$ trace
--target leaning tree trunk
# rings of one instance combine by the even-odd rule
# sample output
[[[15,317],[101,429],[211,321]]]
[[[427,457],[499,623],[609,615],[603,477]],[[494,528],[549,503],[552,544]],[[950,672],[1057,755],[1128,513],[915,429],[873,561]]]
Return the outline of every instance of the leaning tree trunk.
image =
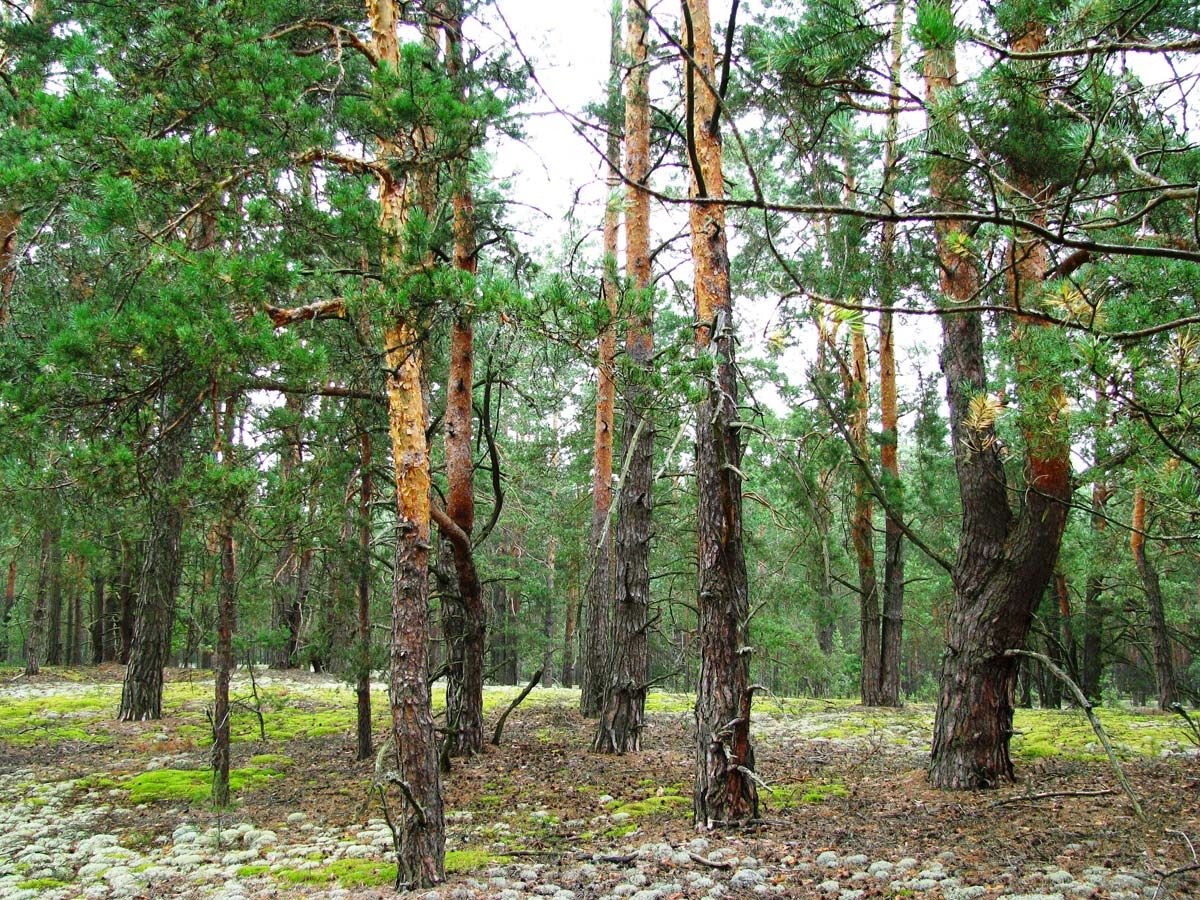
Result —
[[[178,495],[176,483],[182,475],[196,408],[190,400],[167,402],[161,416],[153,486],[150,498],[150,523],[135,602],[133,633],[118,714],[121,721],[136,721],[161,718],[164,667],[170,651],[173,621],[183,562],[181,548],[184,498]]]
[[[1017,662],[1004,651],[1023,648],[1036,608],[1054,571],[1071,496],[1069,446],[1058,373],[1038,364],[1034,321],[1019,321],[1015,338],[1018,374],[1017,394],[1027,421],[1039,423],[1039,430],[1024,429],[1026,490],[1018,492],[1022,503],[1017,513],[1010,507],[1004,467],[996,437],[997,405],[988,399],[982,324],[978,313],[958,312],[942,317],[943,353],[953,446],[963,512],[958,555],[953,569],[954,603],[948,622],[930,764],[930,780],[936,787],[960,789],[991,787],[1014,777],[1009,751]],[[972,301],[982,282],[972,253],[962,253],[959,238],[970,231],[967,222],[944,218],[935,224],[941,290],[949,305]],[[953,137],[959,126],[944,98],[953,89],[955,40],[952,36],[927,47],[924,63],[930,130],[935,140]],[[1009,298],[1014,308],[1034,309],[1047,266],[1047,250],[1043,241],[1018,233],[1009,248],[1008,270]],[[966,208],[964,172],[950,157],[934,157],[929,177],[935,207],[952,211]],[[1045,30],[1036,24],[1013,44],[1018,51],[1036,50],[1044,40]],[[1041,198],[1042,189],[1018,172],[1014,179],[1025,196]],[[1046,214],[1035,207],[1030,219],[1041,224]]]
[[[899,432],[893,311],[897,292],[895,259],[896,223],[887,221],[882,227],[880,243],[880,341],[879,354],[880,376],[881,444],[880,456],[883,486],[889,500],[885,514],[884,572],[879,680],[876,702],[883,706],[900,706],[900,675],[905,579],[903,531],[899,517],[903,512],[903,493],[898,454]],[[894,8],[888,115],[885,138],[884,181],[883,197],[885,209],[892,211],[895,205],[899,121],[905,5],[903,0],[896,0]]]
[[[1166,623],[1161,585],[1158,573],[1147,557],[1145,549],[1145,538],[1148,510],[1148,505],[1143,488],[1139,485],[1135,488],[1133,516],[1130,544],[1135,563],[1145,591],[1150,624],[1153,665],[1160,709],[1168,710],[1177,699],[1177,687],[1172,658],[1170,637]]]
[[[653,499],[654,425],[650,415],[653,344],[653,303],[649,238],[649,195],[645,185],[650,175],[647,22],[646,8],[634,3],[629,9],[627,42],[629,73],[626,84],[625,126],[628,186],[626,208],[627,275],[634,293],[625,349],[631,363],[629,379],[625,389],[624,446],[626,471],[619,494],[616,545],[617,570],[609,657],[600,716],[592,747],[600,752],[615,753],[640,750],[648,676],[647,633],[650,596],[650,549]]]
[[[748,585],[742,538],[741,456],[731,297],[724,206],[717,202],[692,203],[689,214],[694,272],[697,354],[704,363],[701,379],[704,396],[697,409],[696,440],[696,479],[698,495],[699,593],[698,600],[701,665],[695,711],[697,741],[693,813],[697,826],[735,825],[758,818],[758,802],[750,728],[752,690],[749,682]],[[682,0],[685,25],[685,97],[691,168],[691,198],[704,201],[720,200],[724,193],[717,100],[712,87],[718,83],[707,0]]]
[[[859,572],[860,641],[862,661],[860,683],[860,696],[864,706],[880,706],[878,694],[881,657],[881,631],[878,586],[875,568],[873,510],[870,485],[864,469],[870,462],[868,363],[866,340],[863,327],[856,327],[851,336],[852,348],[851,367],[847,386],[848,400],[851,404],[850,437],[860,464],[855,470],[854,485],[854,501],[850,524],[851,537]]]
[[[618,313],[618,285],[617,262],[620,205],[613,199],[620,186],[621,138],[616,119],[620,87],[620,44],[622,1],[616,0],[611,6],[607,131],[608,198],[604,216],[604,250],[602,290],[609,317],[600,331],[597,366],[597,395],[595,419],[591,535],[589,550],[590,571],[585,606],[586,615],[580,664],[580,713],[589,717],[601,714],[608,677],[606,666],[610,635],[610,615],[614,594],[612,571],[612,532],[609,523],[612,493],[616,347],[615,321]]]

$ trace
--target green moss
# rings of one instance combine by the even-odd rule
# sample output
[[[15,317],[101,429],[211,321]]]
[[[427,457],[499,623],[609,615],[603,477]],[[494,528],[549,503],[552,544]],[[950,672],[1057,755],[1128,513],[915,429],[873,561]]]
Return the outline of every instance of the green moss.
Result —
[[[390,885],[395,883],[397,875],[397,865],[374,860],[356,859],[344,859],[335,861],[324,867],[309,869],[282,869],[275,872],[273,877],[292,884],[305,884],[322,885],[336,882],[343,888],[373,887]]]
[[[106,775],[98,774],[94,774],[75,780],[74,785],[76,789],[87,791],[94,790],[104,790],[119,787],[119,782],[114,778]]]
[[[476,849],[462,849],[445,853],[445,867],[447,874],[465,873],[483,869],[490,865],[510,862],[510,857],[493,855],[484,850]]]
[[[613,813],[626,813],[633,818],[637,818],[668,813],[674,809],[691,805],[691,800],[675,794],[663,794],[625,803],[615,801],[609,806]]]
[[[1015,735],[1011,747],[1014,756],[1029,759],[1059,757],[1077,760],[1095,760],[1105,758],[1105,753],[1086,717],[1077,710],[1021,710],[1016,711],[1014,722]],[[1139,714],[1120,709],[1104,708],[1096,712],[1117,753],[1122,757],[1153,756],[1187,746],[1187,733],[1172,717]]]
[[[0,702],[0,740],[14,745],[50,745],[71,741],[94,743],[107,743],[111,741],[106,729],[93,726],[110,717],[114,713],[117,695],[112,688],[90,688],[69,693],[55,693],[19,699],[7,698]]]
[[[822,803],[831,799],[849,796],[849,791],[844,784],[837,782],[822,783],[818,782],[805,782],[800,784],[776,786],[771,795],[773,804],[781,809],[793,808],[801,805]]]
[[[18,889],[29,890],[48,890],[68,886],[70,883],[51,877],[39,878],[22,881],[17,884]]]
[[[143,773],[128,780],[124,785],[130,792],[129,801],[134,804],[167,800],[185,800],[196,802],[208,799],[212,788],[212,770],[195,770],[163,769]],[[230,770],[230,785],[231,793],[258,787],[275,777],[279,777],[279,773],[271,769],[252,767]]]
[[[257,877],[268,872],[270,867],[264,864],[256,864],[254,865],[246,865],[241,867],[236,870],[236,876],[243,878]]]
[[[504,804],[506,797],[499,795],[490,794],[488,795],[481,795],[474,800],[475,805],[486,807],[498,807]]]

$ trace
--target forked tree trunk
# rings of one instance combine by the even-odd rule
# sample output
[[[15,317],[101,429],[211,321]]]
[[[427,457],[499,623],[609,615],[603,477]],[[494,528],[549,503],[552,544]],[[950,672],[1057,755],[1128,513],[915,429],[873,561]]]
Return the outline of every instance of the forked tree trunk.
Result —
[[[903,513],[903,493],[898,454],[899,441],[895,346],[892,308],[897,297],[895,260],[896,224],[887,221],[882,227],[880,246],[880,364],[881,456],[882,482],[889,500],[885,516],[885,550],[879,682],[876,700],[880,706],[900,706],[900,668],[904,613],[905,574],[903,529],[898,517]],[[894,7],[888,112],[885,140],[884,181],[883,197],[885,208],[891,211],[895,206],[895,184],[898,159],[898,140],[905,6],[904,0],[896,0]]]
[[[358,516],[359,522],[358,572],[356,598],[357,645],[355,655],[356,689],[356,759],[362,761],[370,758],[373,752],[373,736],[371,714],[371,691],[370,687],[372,652],[370,600],[371,550],[372,527],[371,504],[373,491],[372,474],[372,440],[369,431],[364,428],[360,437],[360,483]]]
[[[136,596],[133,633],[118,715],[121,721],[136,721],[161,718],[164,667],[170,651],[173,621],[182,568],[181,546],[184,498],[177,494],[176,483],[182,475],[196,407],[191,401],[172,398],[161,415],[153,488],[150,498],[150,523]]]
[[[851,410],[849,431],[855,454],[862,462],[855,468],[853,509],[850,524],[851,537],[859,571],[860,640],[861,656],[860,696],[863,704],[869,706],[879,705],[879,680],[881,656],[881,633],[878,586],[875,568],[873,513],[870,484],[862,467],[870,464],[868,365],[865,331],[862,327],[855,327],[851,334],[852,357],[847,389]]]
[[[1030,330],[1039,327],[1031,321],[1018,322],[1016,338],[1019,374],[1017,392],[1026,420],[1040,424],[1037,432],[1025,428],[1025,481],[1029,489],[1018,492],[1022,503],[1016,512],[1010,507],[1003,463],[996,438],[994,405],[988,402],[982,324],[977,312],[942,316],[943,344],[942,365],[946,376],[953,446],[963,512],[959,549],[953,572],[954,604],[948,622],[931,756],[930,779],[936,787],[960,789],[991,787],[1014,777],[1009,749],[1018,663],[1004,651],[1023,648],[1035,610],[1053,573],[1065,524],[1070,491],[1069,446],[1057,372],[1038,366]],[[944,219],[935,224],[942,294],[950,304],[970,302],[982,284],[974,254],[962,251],[961,240],[970,230],[966,222]],[[954,37],[926,48],[924,66],[930,130],[935,140],[949,138],[960,128],[945,98],[956,80]],[[1033,309],[1048,264],[1045,243],[1019,233],[1010,246],[1008,265],[1010,303]],[[934,157],[930,176],[931,194],[937,209],[965,209],[963,171],[950,157]],[[1012,46],[1021,51],[1036,50],[1044,42],[1045,30],[1036,24]],[[1017,172],[1018,187],[1029,197],[1041,197],[1041,189]],[[1029,216],[1039,224],[1045,220],[1044,210],[1036,209]]]
[[[653,296],[650,255],[649,196],[644,187],[650,175],[647,22],[646,8],[636,3],[629,8],[627,46],[629,72],[626,83],[625,126],[628,186],[626,205],[626,271],[633,293],[625,349],[630,362],[630,374],[625,388],[624,447],[626,472],[619,495],[616,540],[616,581],[609,657],[599,720],[592,747],[599,752],[618,753],[640,750],[648,674],[647,635],[650,595],[650,548],[653,498],[654,424],[650,414],[653,343]]]
[[[1158,573],[1146,555],[1145,536],[1149,505],[1143,489],[1140,485],[1135,488],[1132,527],[1130,539],[1131,551],[1145,591],[1150,624],[1152,655],[1159,709],[1168,710],[1177,699],[1177,687],[1172,657],[1170,636],[1166,623],[1161,585]]]
[[[595,418],[591,536],[589,547],[589,576],[585,607],[586,614],[580,663],[581,713],[589,717],[601,714],[607,680],[607,659],[610,637],[610,615],[613,602],[612,529],[609,524],[612,495],[616,328],[619,292],[617,262],[620,205],[615,200],[620,186],[621,142],[616,116],[620,93],[620,47],[622,0],[614,0],[610,9],[610,44],[607,123],[608,195],[604,214],[602,291],[609,317],[599,335],[597,370],[597,401]]]
[[[748,586],[742,539],[741,453],[734,354],[734,339],[724,205],[711,202],[692,204],[689,211],[694,279],[697,354],[706,364],[700,377],[705,396],[697,408],[696,441],[696,479],[698,495],[699,627],[701,664],[696,703],[696,755],[693,814],[696,825],[708,828],[747,822],[758,817],[758,800],[750,735],[751,692],[747,638]],[[707,0],[683,0],[685,90],[692,198],[718,201],[724,194],[717,98],[711,86],[718,84]]]

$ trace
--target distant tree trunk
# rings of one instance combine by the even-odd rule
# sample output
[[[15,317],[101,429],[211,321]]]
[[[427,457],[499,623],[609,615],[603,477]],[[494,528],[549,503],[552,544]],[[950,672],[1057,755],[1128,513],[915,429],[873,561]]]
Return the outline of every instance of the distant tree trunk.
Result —
[[[132,543],[122,540],[121,545],[121,560],[118,572],[117,590],[118,602],[115,612],[114,659],[122,665],[128,664],[131,652],[134,628],[135,608],[134,575],[136,547]]]
[[[285,649],[290,669],[299,666],[299,653],[304,611],[310,591],[313,555],[313,548],[306,548],[300,552],[296,571],[293,598],[286,611],[286,642]]]
[[[609,318],[600,332],[597,368],[597,400],[594,437],[593,490],[590,553],[590,574],[586,599],[586,618],[580,663],[581,673],[580,712],[589,718],[601,714],[607,680],[606,664],[610,637],[610,613],[613,602],[612,553],[612,531],[609,522],[612,494],[616,335],[615,330],[619,291],[617,261],[620,206],[614,198],[620,187],[621,139],[616,120],[620,94],[622,0],[614,0],[610,8],[610,44],[607,122],[608,194],[604,218],[604,252],[602,290]]]
[[[579,592],[574,583],[568,588],[564,630],[563,647],[562,686],[569,688],[575,684],[575,645],[577,624],[579,609]]]
[[[8,660],[10,642],[9,637],[9,632],[12,614],[15,605],[16,595],[15,591],[16,575],[16,558],[10,561],[8,568],[3,606],[0,610],[0,665]]]
[[[92,581],[93,611],[93,620],[91,626],[91,636],[92,664],[97,666],[105,662],[105,646],[107,638],[107,624],[109,617],[106,607],[105,578],[103,572],[98,572],[93,575]]]
[[[647,634],[650,597],[650,546],[652,530],[654,438],[654,424],[651,417],[653,337],[653,293],[650,252],[649,195],[644,186],[650,177],[647,15],[644,7],[633,3],[628,14],[626,104],[625,130],[627,159],[626,242],[628,280],[634,293],[625,346],[632,367],[624,390],[625,404],[623,443],[628,460],[619,496],[616,542],[616,581],[611,636],[599,723],[592,744],[598,752],[619,753],[641,750],[648,668]]]
[[[214,773],[212,800],[216,807],[228,806],[230,799],[230,751],[231,729],[230,683],[235,664],[233,637],[236,627],[236,598],[237,590],[236,557],[233,529],[236,513],[227,500],[217,529],[221,568],[218,592],[214,680],[215,686],[213,725],[214,735],[212,758]],[[232,470],[233,399],[229,398],[225,403],[224,420],[222,424],[219,405],[214,404],[215,429],[220,441],[221,463],[226,470]]]
[[[31,615],[30,629],[27,640],[25,674],[29,676],[40,674],[40,663],[43,647],[46,637],[46,607],[52,537],[52,529],[48,526],[43,528],[39,560],[39,572]]]
[[[55,524],[52,528],[49,567],[48,628],[46,647],[46,663],[53,666],[61,665],[63,661],[63,568],[61,545],[61,525]]]
[[[65,660],[66,665],[76,666],[82,664],[84,641],[84,610],[83,597],[84,571],[83,562],[76,557],[70,556],[68,568],[71,576],[67,588],[67,594],[69,613]]]
[[[273,647],[272,664],[277,669],[289,669],[295,666],[294,652],[298,642],[298,612],[296,608],[300,563],[297,541],[297,525],[298,517],[290,496],[290,488],[302,463],[301,430],[299,422],[303,409],[303,396],[290,393],[284,403],[289,420],[282,430],[285,442],[279,456],[279,484],[285,498],[284,522],[281,545],[276,556],[272,602],[272,627],[277,643]]]
[[[750,738],[751,693],[747,636],[748,586],[742,538],[741,452],[734,347],[735,343],[724,208],[720,203],[691,204],[689,212],[694,272],[696,355],[712,362],[700,377],[705,396],[698,405],[696,423],[696,482],[698,491],[700,672],[695,710],[697,747],[693,816],[697,826],[734,825],[758,818],[758,799],[755,781],[747,774],[755,768]],[[691,198],[720,199],[724,192],[717,98],[710,86],[719,83],[707,0],[683,0],[685,91],[691,172]]]
[[[1045,655],[1053,662],[1061,668],[1064,661],[1057,633],[1061,627],[1061,618],[1058,605],[1057,591],[1046,598],[1045,636]],[[1062,702],[1062,684],[1057,677],[1038,661],[1039,683],[1039,698],[1043,708],[1060,709]]]
[[[903,531],[898,516],[903,512],[903,494],[898,455],[899,442],[895,347],[892,309],[897,294],[895,261],[896,223],[887,221],[882,227],[880,243],[880,357],[881,458],[882,480],[890,502],[885,513],[885,550],[879,686],[876,701],[881,706],[900,706],[900,675],[905,579]],[[885,208],[891,211],[895,206],[895,180],[899,156],[898,143],[905,5],[904,0],[895,0],[894,9],[888,114],[885,139],[884,180],[883,200]]]
[[[356,595],[357,646],[355,656],[357,713],[356,732],[356,759],[362,761],[370,758],[373,752],[373,742],[370,681],[371,675],[372,647],[370,596],[372,519],[371,506],[373,492],[372,465],[372,440],[369,431],[364,428],[360,436],[360,484],[358,517],[359,533],[357,590]]]
[[[873,513],[870,484],[862,467],[870,464],[868,365],[865,328],[855,327],[851,336],[852,356],[847,391],[851,408],[849,428],[855,454],[861,462],[855,469],[854,486],[854,503],[850,524],[851,538],[859,570],[859,596],[861,661],[860,694],[863,705],[880,706],[878,694],[881,656],[881,630],[878,587],[875,566]]]
[[[1055,588],[1058,606],[1059,626],[1059,638],[1063,652],[1063,661],[1068,672],[1075,681],[1079,681],[1079,661],[1074,631],[1073,614],[1069,586],[1066,576],[1061,571],[1055,574]]]
[[[1094,552],[1092,567],[1088,575],[1084,611],[1084,630],[1082,642],[1081,687],[1087,697],[1092,700],[1100,699],[1100,685],[1103,666],[1103,636],[1105,613],[1103,597],[1106,585],[1103,569],[1096,561]],[[1094,544],[1101,544],[1107,530],[1106,505],[1112,494],[1106,480],[1101,476],[1093,483],[1091,509],[1091,526]],[[1096,429],[1096,463],[1100,464],[1102,453],[1099,433],[1107,426],[1107,407],[1106,398],[1102,390],[1097,389],[1097,418],[1102,425]]]
[[[1168,710],[1177,699],[1177,687],[1172,658],[1170,637],[1165,618],[1163,598],[1158,573],[1147,557],[1145,550],[1145,536],[1149,505],[1143,489],[1139,484],[1135,489],[1132,527],[1130,539],[1131,551],[1146,594],[1152,642],[1152,658],[1158,695],[1159,709]]]
[[[1017,395],[1027,419],[1039,422],[1039,432],[1025,431],[1025,482],[1031,489],[1018,492],[1020,510],[1011,509],[1004,465],[996,439],[994,406],[988,401],[982,325],[978,312],[942,317],[943,341],[942,366],[947,379],[953,447],[962,505],[961,537],[953,574],[954,604],[949,617],[931,754],[930,779],[935,787],[958,789],[991,787],[1014,777],[1009,749],[1017,665],[1004,651],[1023,647],[1035,611],[1056,565],[1071,492],[1069,450],[1059,373],[1037,365],[1033,320],[1017,323]],[[970,231],[965,222],[944,218],[935,225],[942,292],[948,303],[964,303],[975,297],[981,283],[974,254],[962,252],[958,239]],[[955,40],[952,36],[926,49],[924,67],[932,139],[952,138],[960,126],[943,99],[955,89]],[[1037,308],[1037,294],[1047,269],[1048,253],[1042,240],[1018,232],[1009,247],[1008,286],[1013,307]],[[937,208],[955,210],[966,205],[960,164],[948,157],[934,157],[930,177],[932,201]],[[1012,43],[1014,51],[1036,51],[1045,42],[1045,28],[1035,22]],[[1042,188],[1017,172],[1017,187],[1027,197],[1043,197]],[[1036,207],[1027,215],[1037,224],[1045,223],[1045,209]]]
[[[182,568],[181,544],[185,498],[177,496],[176,483],[182,475],[196,408],[192,400],[173,397],[161,415],[153,485],[150,497],[150,523],[137,590],[134,628],[118,715],[123,722],[161,718],[164,667],[170,651],[173,621]]]

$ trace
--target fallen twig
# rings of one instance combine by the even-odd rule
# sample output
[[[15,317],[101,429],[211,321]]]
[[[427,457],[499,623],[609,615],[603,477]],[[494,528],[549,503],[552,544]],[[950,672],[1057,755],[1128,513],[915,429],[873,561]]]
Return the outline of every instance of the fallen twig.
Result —
[[[1023,794],[1007,798],[991,803],[988,808],[993,808],[1019,802],[1039,800],[1060,797],[1090,797],[1116,794],[1118,790],[1114,788],[1086,791],[1051,791],[1034,794]]]
[[[1104,729],[1090,701],[1079,687],[1061,668],[1045,655],[1027,650],[1010,649],[1003,652],[1006,657],[1015,657],[1024,656],[1038,661],[1069,688],[1075,696],[1078,704],[1088,718],[1096,735],[1105,749],[1115,774],[1130,801],[1137,818],[1144,824],[1148,821],[1136,794],[1127,778]]]

